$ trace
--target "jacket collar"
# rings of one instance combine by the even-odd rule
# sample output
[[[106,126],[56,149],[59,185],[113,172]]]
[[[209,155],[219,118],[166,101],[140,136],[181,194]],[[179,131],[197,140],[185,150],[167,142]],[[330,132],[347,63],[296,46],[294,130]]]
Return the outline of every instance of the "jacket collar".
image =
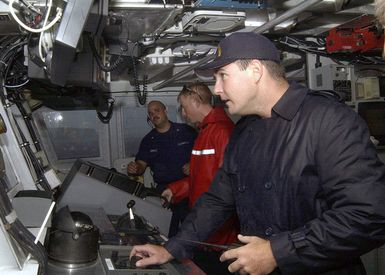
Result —
[[[199,126],[200,129],[205,128],[209,123],[213,123],[221,121],[228,121],[229,119],[227,115],[222,107],[214,107],[209,113],[203,120],[201,124]]]
[[[279,116],[287,120],[292,120],[298,111],[304,100],[307,94],[308,90],[307,88],[295,82],[291,82],[289,88],[272,108],[273,112],[272,112],[272,116],[274,116],[274,113]]]

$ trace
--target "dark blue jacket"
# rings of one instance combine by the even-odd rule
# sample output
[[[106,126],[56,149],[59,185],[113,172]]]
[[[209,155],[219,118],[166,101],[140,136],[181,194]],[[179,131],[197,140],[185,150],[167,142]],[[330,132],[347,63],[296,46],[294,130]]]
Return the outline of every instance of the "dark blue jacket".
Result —
[[[272,118],[262,119],[256,116],[247,116],[237,124],[227,148],[222,168],[218,172],[208,192],[202,196],[191,213],[186,219],[178,238],[201,240],[226,218],[236,211],[239,217],[242,234],[258,236],[270,240],[273,253],[279,267],[278,274],[366,274],[358,257],[385,242],[385,168],[377,157],[376,150],[369,138],[369,133],[365,122],[349,107],[332,99],[310,93],[308,89],[297,84],[291,84],[288,90],[273,108]],[[178,240],[172,239],[165,245],[174,256],[184,257],[189,255],[189,251]]]

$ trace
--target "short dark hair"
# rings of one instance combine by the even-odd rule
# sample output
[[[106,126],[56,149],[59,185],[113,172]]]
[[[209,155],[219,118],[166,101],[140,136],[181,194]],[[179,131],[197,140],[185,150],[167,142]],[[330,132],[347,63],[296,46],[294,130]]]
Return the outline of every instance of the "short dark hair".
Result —
[[[151,104],[156,103],[160,105],[162,109],[165,109],[163,110],[167,109],[165,105],[163,104],[165,103],[161,103],[163,102],[156,100],[152,100],[154,101],[150,101],[147,106]]]
[[[212,94],[209,88],[206,84],[199,82],[194,82],[194,83],[186,85],[184,85],[181,91],[178,96],[178,103],[181,96],[191,96],[200,103],[212,105]]]
[[[267,69],[270,74],[274,79],[278,80],[282,79],[286,79],[284,67],[280,64],[274,61],[268,60],[259,60]],[[248,66],[249,66],[253,59],[241,59],[236,61],[236,63],[241,70],[246,70]]]

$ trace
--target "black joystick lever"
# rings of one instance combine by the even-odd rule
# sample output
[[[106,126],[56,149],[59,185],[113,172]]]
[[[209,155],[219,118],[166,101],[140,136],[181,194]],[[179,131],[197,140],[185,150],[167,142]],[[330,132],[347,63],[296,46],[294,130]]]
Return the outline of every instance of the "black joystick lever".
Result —
[[[133,208],[136,203],[135,200],[129,200],[127,204],[128,212],[122,215],[119,219],[117,223],[117,227],[119,231],[123,232],[128,231],[133,232],[131,231],[136,231],[144,228],[145,226],[141,220],[138,216],[134,215]]]
[[[130,200],[127,204],[127,208],[130,209],[135,205],[135,201],[134,200]]]
[[[134,200],[130,200],[127,204],[128,211],[129,217],[129,221],[131,229],[132,228],[136,228],[135,217],[132,209],[135,204],[135,201]]]

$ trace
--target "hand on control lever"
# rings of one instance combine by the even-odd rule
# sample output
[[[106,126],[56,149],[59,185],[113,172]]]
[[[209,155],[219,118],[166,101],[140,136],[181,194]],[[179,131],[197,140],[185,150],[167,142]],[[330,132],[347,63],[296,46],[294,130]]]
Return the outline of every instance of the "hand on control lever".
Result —
[[[172,203],[172,199],[173,195],[172,191],[168,188],[164,190],[161,195],[162,205],[165,208],[169,208],[171,203]]]
[[[140,268],[136,266],[136,262],[142,259],[142,257],[134,255],[130,257],[130,269],[133,269]]]

